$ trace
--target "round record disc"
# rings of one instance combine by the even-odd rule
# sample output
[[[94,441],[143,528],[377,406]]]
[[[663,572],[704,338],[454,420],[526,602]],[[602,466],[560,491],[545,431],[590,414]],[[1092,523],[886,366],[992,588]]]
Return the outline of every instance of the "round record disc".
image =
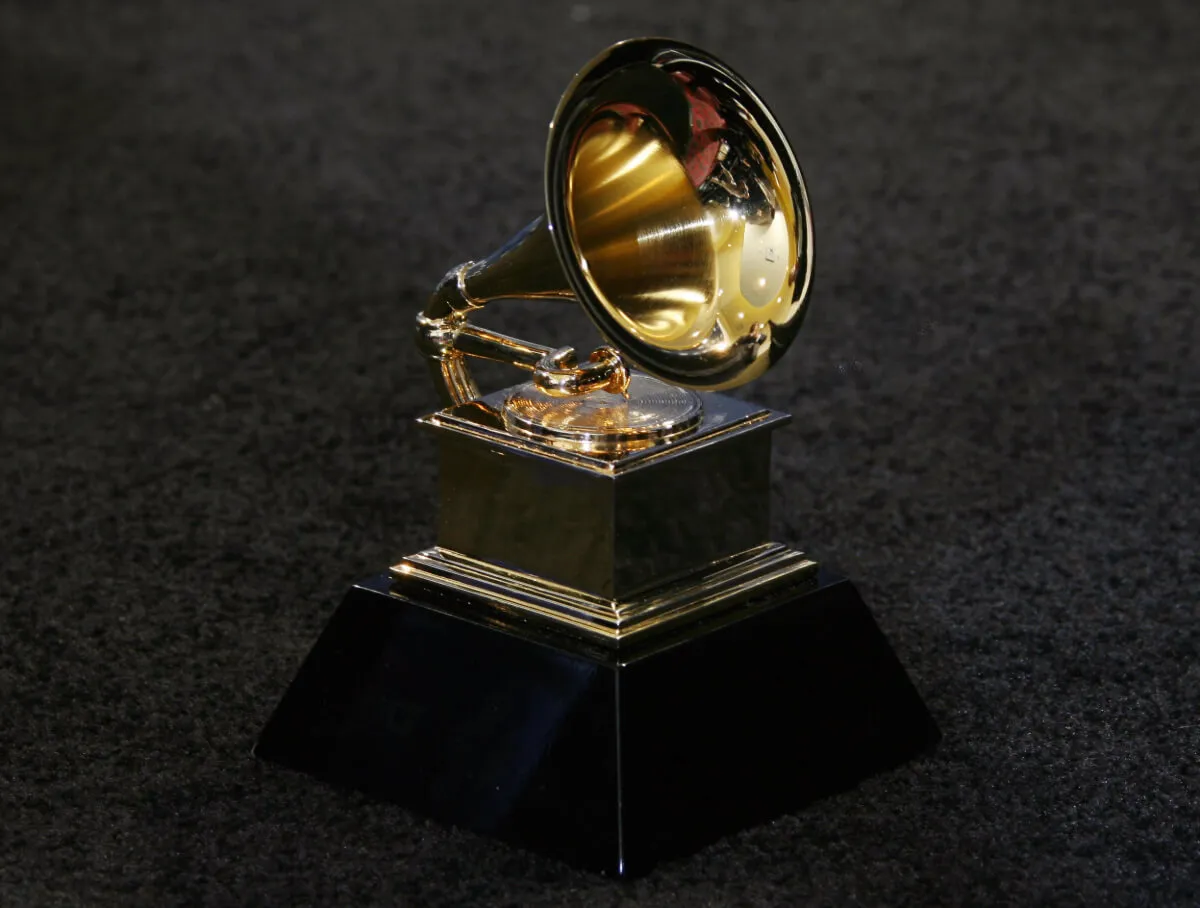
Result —
[[[505,426],[514,434],[538,439],[576,451],[610,453],[642,449],[687,434],[699,424],[703,415],[703,402],[696,393],[636,372],[631,378],[627,397],[602,391],[569,397],[552,397],[530,382],[515,388],[506,399],[504,409]]]

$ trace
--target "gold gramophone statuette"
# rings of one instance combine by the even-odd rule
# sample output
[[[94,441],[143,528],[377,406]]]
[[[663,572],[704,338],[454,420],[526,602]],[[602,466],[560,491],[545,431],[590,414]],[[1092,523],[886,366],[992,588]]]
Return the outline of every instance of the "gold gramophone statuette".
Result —
[[[796,581],[816,567],[810,559],[768,540],[769,434],[786,416],[708,392],[735,387],[759,377],[790,347],[805,313],[812,268],[812,223],[803,177],[781,129],[753,89],[721,62],[694,47],[647,38],[618,44],[591,62],[566,90],[551,123],[545,163],[545,211],[492,256],[460,265],[442,279],[417,321],[417,337],[446,408],[422,420],[441,436],[441,506],[437,547],[406,558],[392,570],[470,595],[485,605],[556,622],[610,641],[729,605],[764,585]],[[548,347],[500,335],[471,323],[473,313],[504,297],[578,301],[606,341],[581,362],[574,349]],[[532,379],[507,391],[481,395],[468,368],[472,358],[490,359],[529,371]]]
[[[444,408],[421,419],[439,445],[437,544],[351,586],[261,734],[259,757],[405,806],[412,811],[605,873],[633,877],[733,832],[840,791],[910,758],[938,739],[936,726],[852,583],[791,548],[770,540],[770,439],[787,415],[717,393],[758,378],[788,349],[804,316],[812,268],[812,224],[802,176],[781,130],[753,90],[724,64],[695,48],[657,38],[616,44],[587,65],[566,91],[551,124],[545,167],[545,212],[494,255],[450,270],[416,320],[417,343],[428,360]],[[588,355],[505,337],[472,323],[476,311],[505,297],[578,301],[606,342]],[[477,357],[528,371],[527,382],[482,394],[468,368]]]

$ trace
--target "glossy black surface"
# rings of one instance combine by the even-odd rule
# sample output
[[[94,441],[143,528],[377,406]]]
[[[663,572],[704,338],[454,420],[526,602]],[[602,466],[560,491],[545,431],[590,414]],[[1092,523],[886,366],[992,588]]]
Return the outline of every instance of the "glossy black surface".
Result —
[[[635,652],[603,653],[542,634],[462,620],[406,598],[388,575],[373,576],[347,594],[264,730],[255,752],[259,757],[398,803],[424,815],[498,837],[593,870],[628,876],[644,873],[660,860],[682,856],[720,837],[852,786],[866,777],[907,760],[938,740],[938,729],[851,583],[825,574],[802,594],[747,610],[740,619],[697,629]]]

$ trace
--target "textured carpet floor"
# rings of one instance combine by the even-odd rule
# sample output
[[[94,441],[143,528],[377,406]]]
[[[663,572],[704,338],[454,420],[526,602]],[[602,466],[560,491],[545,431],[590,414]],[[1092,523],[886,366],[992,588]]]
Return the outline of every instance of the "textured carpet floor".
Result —
[[[1200,901],[1200,321],[1200,8],[1187,0],[1140,4],[649,2],[408,3],[398,0],[154,3],[118,1],[0,5],[0,904],[675,905],[1191,905]],[[746,394],[797,416],[777,440],[774,488],[779,533],[854,577],[946,733],[933,755],[808,810],[732,837],[629,886],[591,876],[252,761],[249,746],[348,583],[432,539],[433,459],[410,421],[434,402],[410,338],[411,317],[434,282],[453,262],[486,252],[539,210],[541,152],[550,111],[575,68],[616,38],[659,32],[690,40],[726,58],[757,85],[785,125],[808,177],[817,221],[817,281],[810,318],[791,356]],[[533,337],[590,343],[585,324],[569,311],[516,303],[488,324]]]

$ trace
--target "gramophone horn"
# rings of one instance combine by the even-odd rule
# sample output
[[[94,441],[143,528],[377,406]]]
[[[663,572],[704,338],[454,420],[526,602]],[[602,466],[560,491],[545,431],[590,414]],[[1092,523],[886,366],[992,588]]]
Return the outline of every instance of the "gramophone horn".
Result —
[[[492,359],[533,371],[536,387],[555,397],[601,390],[624,392],[630,380],[627,363],[672,384],[706,391],[737,386],[758,377],[787,350],[803,318],[812,269],[812,222],[803,177],[779,125],[748,84],[719,60],[689,45],[661,39],[638,39],[614,45],[587,64],[566,91],[551,122],[545,165],[545,213],[485,260],[463,264],[444,277],[418,321],[418,343],[429,358],[447,404],[474,400],[479,394],[467,367],[467,356]],[[469,314],[500,298],[577,299],[607,343],[580,364],[571,348],[555,349],[510,338],[470,324]]]

